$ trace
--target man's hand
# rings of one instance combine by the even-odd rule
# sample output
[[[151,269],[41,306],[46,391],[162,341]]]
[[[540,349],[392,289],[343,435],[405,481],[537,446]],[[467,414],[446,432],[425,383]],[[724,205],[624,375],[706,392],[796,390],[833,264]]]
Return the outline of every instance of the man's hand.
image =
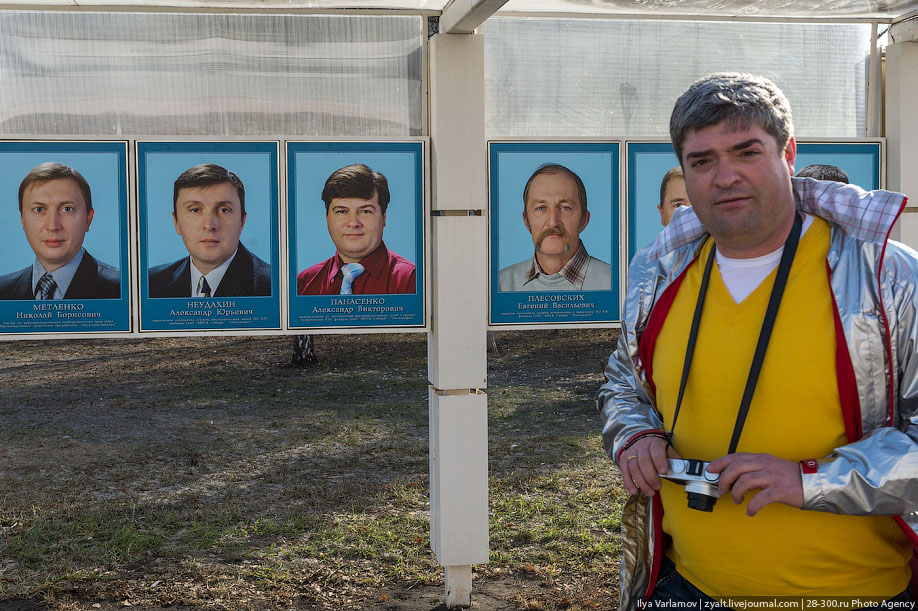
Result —
[[[713,473],[719,473],[719,491],[722,497],[730,492],[736,505],[742,503],[746,493],[751,490],[760,490],[749,502],[746,512],[748,516],[753,516],[766,505],[777,502],[801,509],[803,502],[803,486],[798,463],[765,454],[737,453],[719,458],[708,465],[707,470]]]
[[[638,440],[624,450],[621,455],[619,464],[626,489],[632,494],[637,494],[639,490],[648,496],[652,496],[661,486],[659,475],[668,473],[667,450],[666,440],[656,436],[647,436]],[[678,454],[669,447],[669,457],[678,458]]]

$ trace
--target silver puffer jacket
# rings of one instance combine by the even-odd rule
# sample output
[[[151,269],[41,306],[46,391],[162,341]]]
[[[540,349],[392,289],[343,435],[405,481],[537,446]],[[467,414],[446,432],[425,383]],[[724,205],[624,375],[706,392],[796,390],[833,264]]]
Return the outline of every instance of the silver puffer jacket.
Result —
[[[918,253],[887,238],[906,201],[903,195],[882,191],[866,192],[855,186],[793,178],[793,190],[798,209],[829,221],[832,229],[827,264],[831,272],[830,282],[855,376],[861,412],[845,420],[861,430],[849,430],[849,438],[857,440],[838,448],[803,473],[804,509],[855,515],[893,515],[918,550],[918,325]],[[652,309],[664,291],[696,257],[707,235],[691,208],[680,211],[653,244],[637,253],[629,269],[628,289],[622,314],[622,334],[605,370],[606,380],[596,400],[604,422],[603,437],[606,452],[617,462],[623,450],[640,437],[661,432],[664,427],[656,410],[637,346]],[[659,495],[650,500],[640,494],[632,497],[624,507],[621,523],[623,547],[620,576],[620,610],[632,611],[645,596],[660,561]]]

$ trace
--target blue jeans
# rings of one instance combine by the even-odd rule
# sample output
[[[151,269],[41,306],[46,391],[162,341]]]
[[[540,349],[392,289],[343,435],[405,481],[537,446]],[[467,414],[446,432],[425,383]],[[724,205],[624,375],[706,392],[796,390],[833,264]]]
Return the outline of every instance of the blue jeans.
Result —
[[[673,562],[665,556],[662,561],[658,579],[654,591],[645,608],[673,609],[672,602],[682,603],[677,608],[702,611],[720,610],[727,611],[729,608],[720,604],[706,595],[694,586],[677,571]],[[912,606],[896,606],[887,608],[910,611],[915,609],[915,600],[909,585],[903,592],[887,601],[891,603],[912,603]],[[862,609],[879,609],[879,605],[868,607]]]

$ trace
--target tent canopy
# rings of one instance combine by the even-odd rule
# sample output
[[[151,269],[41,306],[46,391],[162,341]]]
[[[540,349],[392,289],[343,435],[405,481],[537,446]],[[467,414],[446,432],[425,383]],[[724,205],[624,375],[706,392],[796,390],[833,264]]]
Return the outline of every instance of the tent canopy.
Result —
[[[629,18],[724,20],[732,19],[764,21],[779,20],[848,21],[896,22],[918,16],[918,0],[724,0],[716,2],[709,0],[560,0],[1,0],[0,7],[14,9],[32,8],[43,9],[192,10],[240,10],[282,12],[343,12],[402,13],[437,16],[441,14],[457,21],[463,18],[482,21],[490,15]]]

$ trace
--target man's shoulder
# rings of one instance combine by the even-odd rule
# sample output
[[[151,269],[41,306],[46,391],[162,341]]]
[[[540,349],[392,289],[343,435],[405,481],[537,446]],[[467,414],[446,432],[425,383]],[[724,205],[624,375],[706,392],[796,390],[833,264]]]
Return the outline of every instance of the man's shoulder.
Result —
[[[390,266],[391,269],[404,273],[409,273],[416,269],[416,265],[410,261],[391,250],[387,249]]]
[[[610,290],[612,281],[612,270],[611,265],[590,255],[584,278],[584,290]]]
[[[254,277],[262,279],[270,279],[271,271],[271,265],[256,255],[241,243],[240,243],[238,247],[239,252],[237,256],[239,256],[251,263]]]
[[[236,255],[227,270],[214,296],[271,296],[271,266],[249,250],[239,242]]]
[[[589,264],[588,268],[589,272],[595,273],[599,273],[608,274],[611,276],[611,265],[599,259],[589,255]]]
[[[160,280],[173,275],[187,262],[188,257],[183,257],[173,262],[159,265],[149,268],[148,275],[151,282],[155,279]]]
[[[502,268],[499,273],[501,277],[517,275],[527,273],[532,264],[532,259],[528,259]]]
[[[18,271],[0,275],[0,299],[11,299],[18,298],[15,294],[18,286],[22,283],[28,281],[32,270],[32,266],[27,267]]]
[[[297,276],[298,280],[309,279],[313,278],[335,259],[335,255],[332,255],[332,257],[317,263],[301,271]]]
[[[525,290],[523,284],[525,277],[532,265],[532,259],[528,259],[508,266],[503,268],[499,271],[499,291],[516,291]]]
[[[150,298],[179,297],[190,297],[190,273],[188,257],[184,257],[174,262],[148,268],[148,285]],[[179,283],[180,279],[187,271],[188,279],[187,283]]]
[[[65,299],[88,299],[119,298],[121,294],[121,275],[119,269],[93,257],[88,251],[84,251],[83,258],[66,292]]]
[[[120,284],[121,277],[119,268],[115,267],[96,258],[91,255],[87,251],[84,256],[88,259],[91,264],[95,266],[96,272],[99,279],[105,282],[112,283],[112,282]]]

